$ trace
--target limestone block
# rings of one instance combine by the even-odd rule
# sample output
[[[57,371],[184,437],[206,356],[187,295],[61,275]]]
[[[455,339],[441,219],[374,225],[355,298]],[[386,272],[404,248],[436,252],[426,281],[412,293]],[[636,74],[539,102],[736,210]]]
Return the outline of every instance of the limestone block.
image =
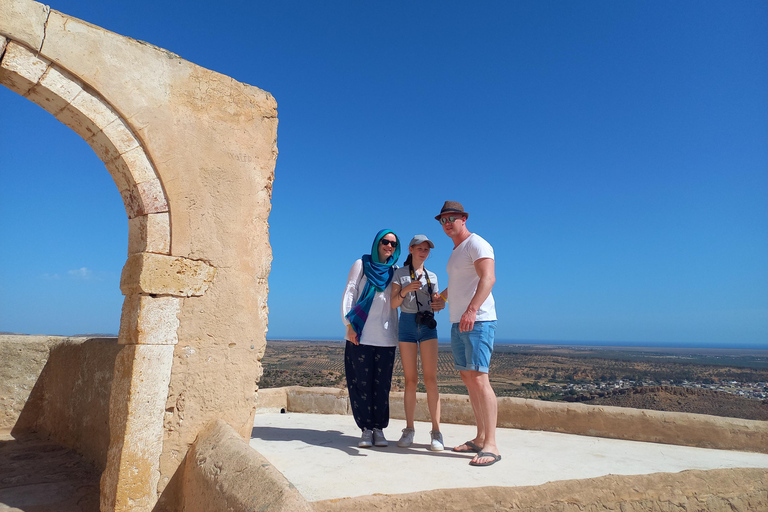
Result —
[[[78,96],[82,92],[83,88],[82,83],[73,76],[59,69],[55,65],[51,65],[44,74],[38,83],[27,93],[26,97],[42,107],[49,112],[55,115],[62,110]]]
[[[121,291],[126,296],[134,294],[161,295],[170,295],[178,297],[202,296],[211,284],[216,273],[216,269],[204,262],[183,258],[145,252],[131,255],[128,259],[121,275]]]
[[[174,345],[178,342],[177,332],[179,324],[178,314],[180,310],[180,299],[176,297],[152,297],[144,295],[130,295],[125,298],[123,306],[120,327],[119,340],[121,344]]]
[[[115,111],[98,96],[85,88],[74,100],[56,115],[57,119],[77,133],[90,144],[91,139],[119,117]],[[117,156],[117,154],[102,160],[106,162]]]
[[[45,34],[45,24],[51,8],[38,2],[21,2],[17,0],[0,0],[0,33],[12,40],[18,41],[35,50],[40,50]]]
[[[170,250],[170,227],[169,214],[166,212],[154,214],[142,215],[128,220],[129,228],[128,255],[144,252],[148,252],[162,254],[169,254]]]
[[[119,157],[120,153],[107,135],[103,132],[98,132],[88,139],[86,141],[102,162],[107,162]]]
[[[143,148],[135,148],[121,154],[121,159],[124,165],[129,169],[135,183],[137,184],[157,179],[158,177],[153,166],[149,160]]]
[[[170,345],[127,345],[116,358],[110,401],[110,442],[106,466],[101,479],[101,510],[141,512],[152,510],[157,498],[157,485],[160,477],[159,468],[159,457],[163,448],[163,425],[164,407],[168,392],[174,347]]]
[[[154,168],[147,157],[143,147],[140,146],[123,153],[118,157],[105,163],[121,194],[132,190],[136,184],[158,179],[157,175]],[[138,205],[139,195],[137,191],[133,191]],[[138,211],[140,206],[136,206],[132,209]]]
[[[106,167],[116,185],[121,197],[125,194],[130,195],[130,191],[135,187],[135,182],[131,170],[121,155],[112,160],[105,162]],[[139,151],[143,153],[143,148],[138,148],[132,151]],[[132,213],[136,208],[135,206],[131,208]],[[134,196],[138,197],[138,193],[134,192]],[[128,208],[126,204],[126,212]],[[132,218],[130,214],[128,218]]]
[[[92,148],[103,162],[108,162],[118,157],[122,154],[130,150],[138,147],[139,143],[131,131],[120,118],[117,118],[99,132],[86,141]]]
[[[132,219],[145,214],[140,195],[134,184],[127,183],[129,184],[122,183],[117,185],[126,210],[127,218]],[[113,174],[113,178],[120,175]],[[119,188],[124,185],[127,188]],[[111,166],[108,163],[108,170]],[[112,162],[119,161],[119,159],[117,159]]]
[[[184,472],[183,492],[184,498],[183,509],[188,512],[261,511],[309,512],[313,509],[295,487],[265,458],[255,450],[230,426],[219,419],[202,430],[189,451]]]
[[[0,56],[3,54],[9,41],[4,36],[3,38],[0,34]]]
[[[159,180],[155,176],[154,171],[142,147],[138,147],[111,160],[107,161],[106,166],[116,185],[123,200],[127,216],[131,219],[149,214],[169,212],[168,202],[163,188]],[[103,137],[102,133],[96,136],[97,139]],[[168,252],[164,250],[154,252]]]
[[[168,206],[162,186],[157,178],[152,180],[137,184],[137,190],[141,199],[142,209],[142,214],[159,213],[168,211]]]
[[[117,184],[120,191],[129,219],[148,214],[155,213],[160,213],[169,211],[165,193],[158,179],[154,179],[132,186],[133,185]],[[127,189],[120,189],[121,186],[127,186]],[[119,173],[112,176],[120,177]],[[113,167],[108,164],[108,168]]]
[[[256,396],[257,413],[264,413],[288,411],[287,393],[286,388],[269,388],[265,389],[259,389]]]
[[[58,338],[39,336],[24,336],[0,335],[0,431],[9,431],[15,427],[19,430],[32,429],[43,408],[43,401],[40,393],[32,393],[37,381],[48,359],[51,346],[58,342]],[[27,418],[21,417],[22,410],[28,411]]]
[[[310,413],[335,414],[351,414],[351,410],[349,406],[348,393],[344,390],[336,388],[305,388],[296,386],[286,388],[288,403],[288,410],[297,412]]]
[[[12,41],[10,41],[6,46],[5,52],[0,63],[0,84],[21,95],[25,95],[41,78],[50,64],[49,61],[38,57],[31,51],[27,48]]]

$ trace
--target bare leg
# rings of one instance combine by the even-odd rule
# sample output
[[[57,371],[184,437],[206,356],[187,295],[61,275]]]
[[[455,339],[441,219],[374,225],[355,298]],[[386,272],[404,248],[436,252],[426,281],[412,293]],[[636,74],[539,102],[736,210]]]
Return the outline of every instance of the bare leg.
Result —
[[[440,417],[441,413],[440,400],[437,381],[438,344],[437,338],[420,342],[420,349],[422,365],[422,370],[427,396],[428,406],[432,423],[432,431],[436,432],[440,432]]]
[[[418,348],[416,343],[404,342],[399,342],[401,360],[405,377],[404,407],[406,419],[407,428],[414,428],[414,422],[416,399],[416,393],[418,382],[418,370],[417,366]]]
[[[470,401],[478,401],[478,409],[473,408],[482,418],[482,427],[484,440],[483,444],[477,443],[483,447],[483,452],[489,452],[497,455],[500,453],[495,438],[497,418],[497,410],[498,406],[496,396],[490,384],[488,374],[475,371],[462,372],[462,374],[467,373],[466,378],[462,377],[470,390]],[[476,457],[472,460],[481,464],[493,460],[488,457]],[[481,421],[478,417],[478,429],[480,429]]]
[[[477,389],[474,384],[471,374],[478,372],[468,370],[459,372],[463,381],[467,388],[476,422],[477,430],[476,437],[472,440],[477,446],[484,447],[486,430],[484,424],[484,415],[482,409],[482,402]]]

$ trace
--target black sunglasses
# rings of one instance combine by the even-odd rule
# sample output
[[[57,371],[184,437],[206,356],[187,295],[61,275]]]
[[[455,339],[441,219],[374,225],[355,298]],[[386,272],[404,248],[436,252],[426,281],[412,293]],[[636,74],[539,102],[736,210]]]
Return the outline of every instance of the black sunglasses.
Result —
[[[442,225],[444,225],[447,223],[453,223],[457,220],[458,220],[463,217],[455,216],[449,216],[447,217],[441,217],[439,220]]]
[[[391,241],[387,239],[381,239],[380,241],[382,245],[390,245],[394,248],[396,248],[398,244],[398,242],[396,241]]]

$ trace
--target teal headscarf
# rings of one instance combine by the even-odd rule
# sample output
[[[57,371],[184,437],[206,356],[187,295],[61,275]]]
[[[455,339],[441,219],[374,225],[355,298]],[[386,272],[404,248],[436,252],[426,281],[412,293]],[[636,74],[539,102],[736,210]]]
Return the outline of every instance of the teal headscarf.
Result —
[[[361,334],[376,292],[384,291],[391,281],[394,273],[394,266],[399,258],[401,249],[399,238],[392,230],[384,229],[377,234],[372,245],[371,254],[362,255],[363,269],[364,273],[367,278],[367,283],[360,295],[356,304],[346,316],[359,338]],[[398,243],[391,257],[385,263],[379,262],[379,255],[378,251],[380,240],[389,233],[395,235]]]

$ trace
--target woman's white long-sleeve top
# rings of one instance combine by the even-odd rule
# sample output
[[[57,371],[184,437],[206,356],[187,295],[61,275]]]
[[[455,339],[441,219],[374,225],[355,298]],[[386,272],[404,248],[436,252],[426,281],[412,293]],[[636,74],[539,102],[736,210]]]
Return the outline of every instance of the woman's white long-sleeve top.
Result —
[[[360,343],[365,345],[390,347],[397,346],[398,330],[398,319],[397,310],[392,308],[390,303],[391,297],[391,282],[384,291],[375,293],[371,307],[360,338]],[[346,316],[356,303],[367,282],[367,278],[364,274],[362,260],[358,259],[354,263],[349,274],[341,305],[341,313],[344,326],[350,325]]]

